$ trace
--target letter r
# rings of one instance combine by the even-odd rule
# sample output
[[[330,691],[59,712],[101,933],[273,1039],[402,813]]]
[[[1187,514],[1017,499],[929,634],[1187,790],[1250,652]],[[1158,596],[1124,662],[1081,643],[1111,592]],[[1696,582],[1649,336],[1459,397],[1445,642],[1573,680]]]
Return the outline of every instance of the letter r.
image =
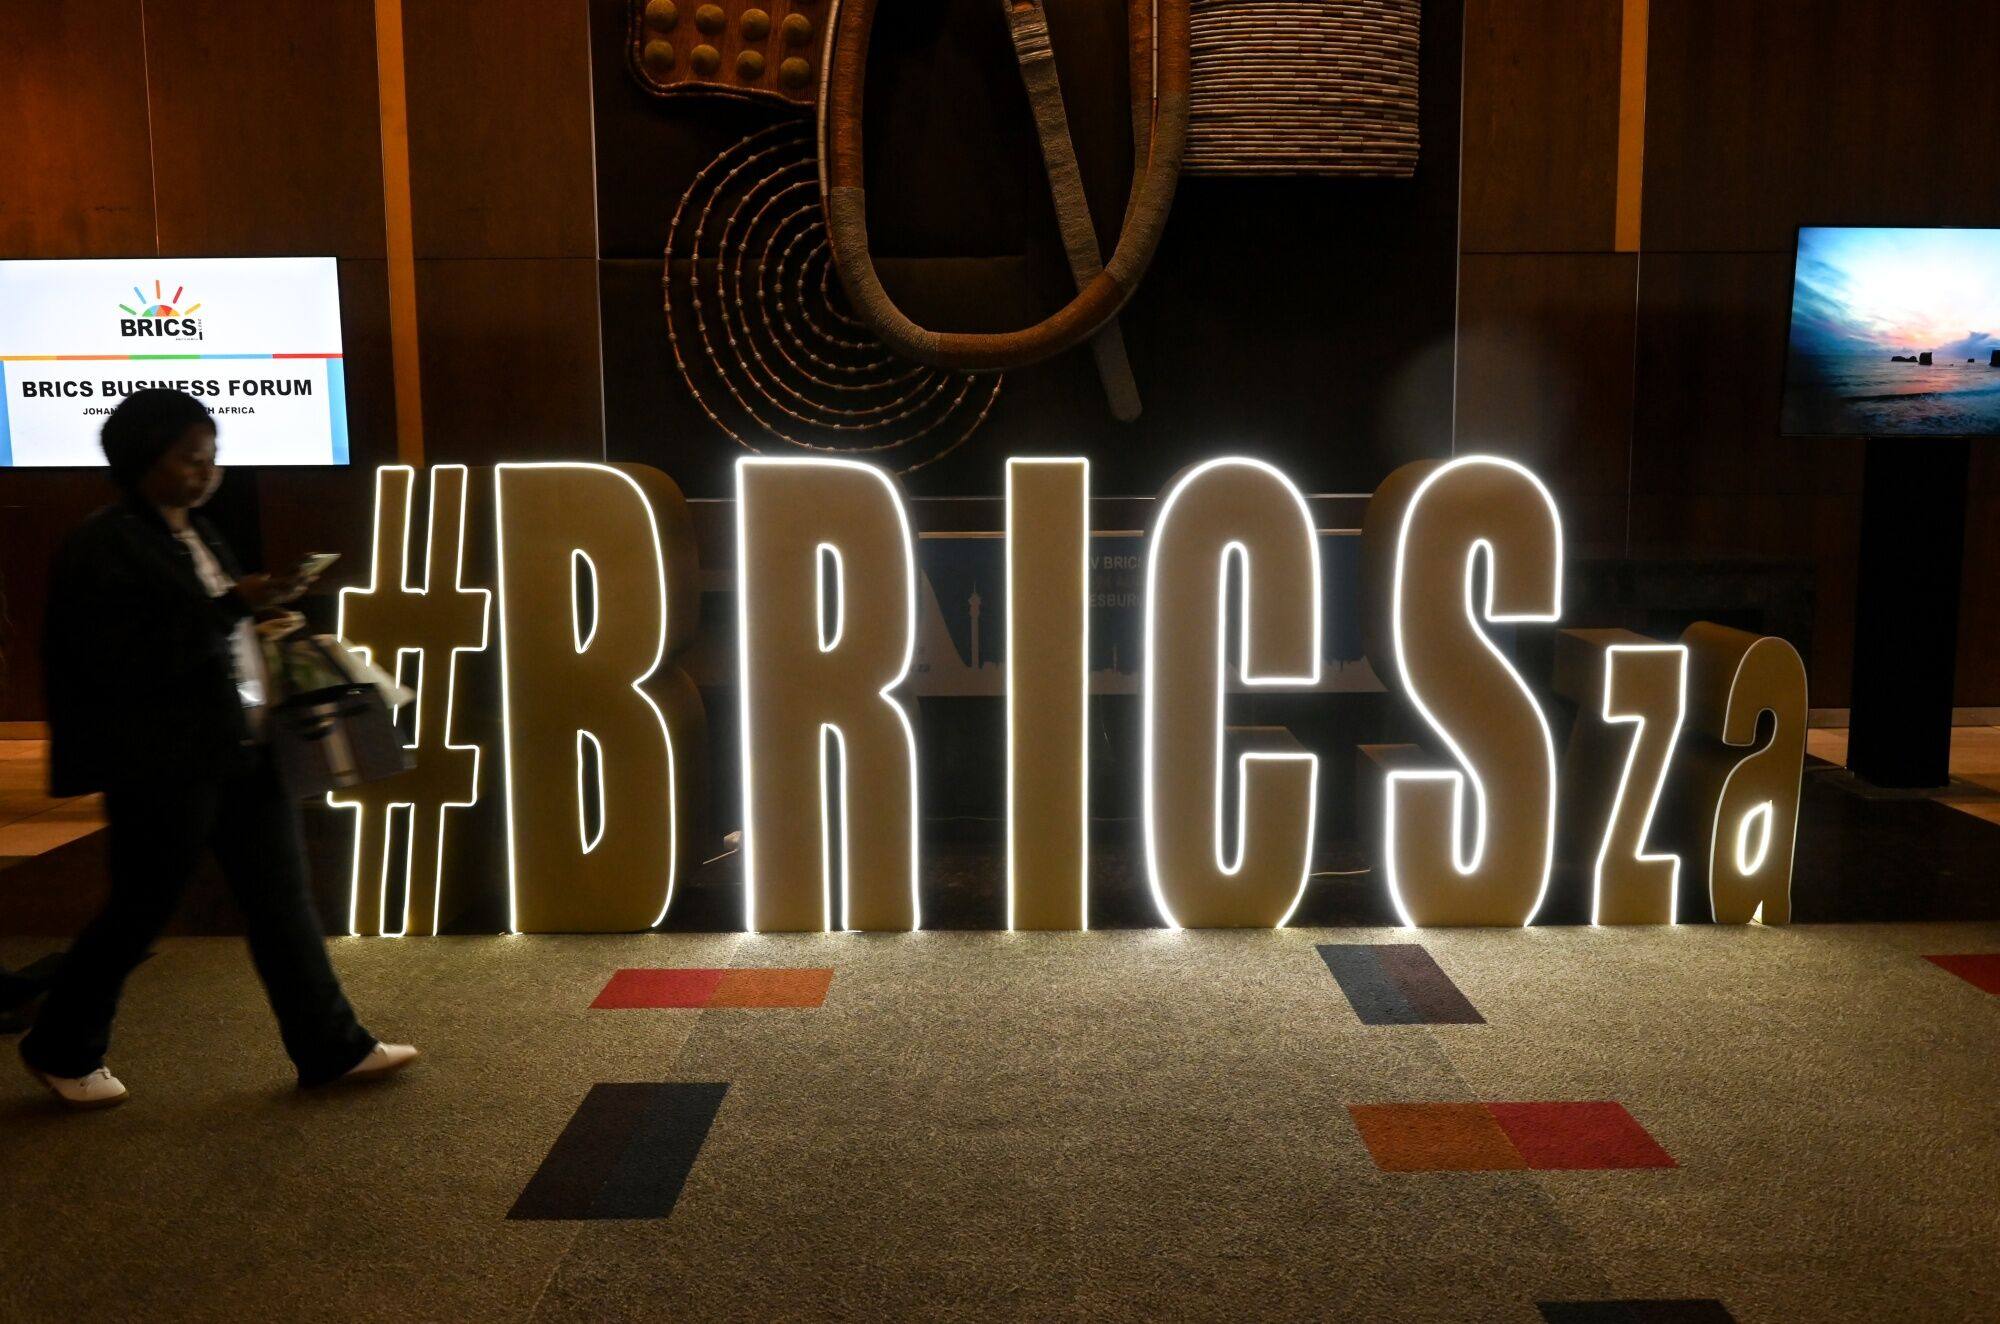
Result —
[[[915,735],[905,708],[891,693],[908,674],[914,650],[916,573],[912,532],[893,480],[881,470],[849,459],[752,459],[738,462],[737,552],[746,918],[751,932],[835,928],[834,886],[843,885],[838,927],[883,930],[917,929],[917,777]]]

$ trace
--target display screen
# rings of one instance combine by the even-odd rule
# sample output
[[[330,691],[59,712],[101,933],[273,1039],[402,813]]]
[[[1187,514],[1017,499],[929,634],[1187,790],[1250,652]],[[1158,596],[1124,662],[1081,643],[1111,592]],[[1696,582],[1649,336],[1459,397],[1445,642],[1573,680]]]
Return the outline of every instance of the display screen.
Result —
[[[1799,230],[1782,426],[1786,435],[1935,436],[2000,436],[2000,229],[1808,227]]]
[[[87,466],[104,464],[98,436],[104,419],[126,393],[154,386],[173,386],[200,398],[217,419],[218,460],[228,465],[326,465],[348,463],[346,401],[336,264],[333,258],[263,258],[28,260],[0,261],[0,466]]]

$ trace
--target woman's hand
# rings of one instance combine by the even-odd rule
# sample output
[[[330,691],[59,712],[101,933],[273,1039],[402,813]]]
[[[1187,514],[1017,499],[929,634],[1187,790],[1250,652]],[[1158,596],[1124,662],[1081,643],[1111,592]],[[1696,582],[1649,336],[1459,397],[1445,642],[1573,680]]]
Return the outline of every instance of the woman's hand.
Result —
[[[308,585],[295,576],[278,576],[260,571],[243,577],[236,582],[235,590],[254,611],[290,602],[300,596]]]

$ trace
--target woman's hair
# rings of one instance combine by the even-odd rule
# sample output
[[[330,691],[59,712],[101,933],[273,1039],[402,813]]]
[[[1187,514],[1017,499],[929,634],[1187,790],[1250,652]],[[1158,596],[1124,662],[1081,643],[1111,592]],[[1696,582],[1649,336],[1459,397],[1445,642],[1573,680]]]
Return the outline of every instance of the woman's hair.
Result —
[[[155,463],[195,425],[215,429],[213,417],[202,402],[183,391],[167,388],[149,388],[130,393],[117,405],[101,427],[101,442],[113,480],[122,491],[133,492]]]

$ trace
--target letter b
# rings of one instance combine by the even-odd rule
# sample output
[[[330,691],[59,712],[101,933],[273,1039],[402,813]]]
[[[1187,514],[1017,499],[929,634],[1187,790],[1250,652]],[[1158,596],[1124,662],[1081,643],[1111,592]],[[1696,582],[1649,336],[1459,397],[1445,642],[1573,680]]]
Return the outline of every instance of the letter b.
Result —
[[[668,476],[646,466],[552,463],[495,466],[511,926],[516,932],[603,932],[647,929],[662,920],[670,903],[704,727],[699,697],[690,679],[668,662],[692,635],[698,607],[694,542],[684,500]]]

